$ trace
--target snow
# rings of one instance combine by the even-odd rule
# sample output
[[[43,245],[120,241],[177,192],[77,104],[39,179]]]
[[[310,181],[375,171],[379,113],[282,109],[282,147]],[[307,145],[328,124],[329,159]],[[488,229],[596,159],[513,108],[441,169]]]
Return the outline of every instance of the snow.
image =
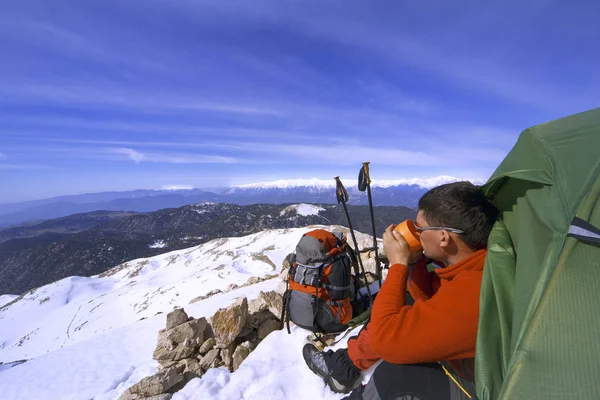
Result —
[[[325,211],[325,209],[321,207],[309,204],[295,204],[297,205],[292,205],[285,208],[280,212],[280,215],[283,216],[288,213],[294,212],[298,215],[305,216],[314,215],[318,215],[320,211]]]
[[[194,187],[189,185],[168,185],[170,186],[166,186],[162,187],[162,190],[171,191],[190,190],[194,189]]]
[[[218,203],[212,202],[205,202],[196,204],[194,211],[195,210],[198,214],[204,214],[209,212],[213,210],[217,204]]]
[[[372,180],[371,187],[386,187],[414,185],[427,189],[433,188],[442,184],[466,180],[478,185],[483,184],[485,180],[474,178],[460,178],[449,176],[437,176],[439,177],[421,178],[408,178],[393,180]],[[312,187],[325,189],[330,188],[334,188],[336,184],[334,180],[325,180],[314,178],[310,179],[282,180],[267,182],[253,183],[235,186],[234,188],[249,189],[286,189],[300,187]],[[355,182],[356,178],[340,179],[344,182]],[[353,187],[357,185],[350,185],[349,187]]]
[[[296,243],[305,232],[318,227],[333,230],[342,228],[335,226],[313,226],[304,228],[272,230],[244,237],[217,239],[192,248],[170,252],[150,258],[130,261],[114,268],[108,273],[92,277],[69,277],[27,293],[16,302],[0,310],[0,363],[0,391],[3,399],[116,399],[129,387],[144,377],[156,372],[157,364],[152,358],[159,330],[165,326],[166,314],[176,307],[184,307],[189,316],[209,317],[241,296],[256,298],[260,292],[281,288],[282,282],[276,278],[217,294],[204,300],[189,304],[195,297],[233,284],[242,285],[251,277],[277,274],[286,255],[294,250]],[[211,370],[200,379],[194,379],[172,398],[177,399],[259,399],[266,398],[291,399],[313,398],[336,399],[343,397],[328,390],[320,378],[310,372],[303,362],[301,349],[309,332],[296,327],[289,336],[285,330],[274,332],[265,339],[235,373],[222,369]],[[13,363],[21,360],[28,360],[18,365]],[[346,337],[337,347],[345,345]]]
[[[164,240],[157,240],[152,244],[148,245],[148,248],[165,248],[166,246],[166,242],[165,244]]]
[[[235,186],[235,188],[258,189],[284,188],[305,187],[313,187],[328,188],[335,187],[336,183],[333,179],[329,180],[323,180],[315,178],[309,179],[283,180],[279,180],[271,182],[263,182],[240,185]]]
[[[201,378],[195,379],[189,382],[186,387],[174,395],[172,400],[233,400],[244,399],[251,400],[274,399],[304,399],[308,398],[323,399],[341,399],[344,395],[336,394],[328,389],[320,378],[311,372],[306,365],[302,357],[302,348],[306,342],[307,331],[295,327],[289,336],[286,330],[276,331],[271,334],[260,344],[258,349],[250,354],[237,371],[230,373],[224,368],[215,369],[211,370]],[[334,348],[345,346],[347,339],[345,339]],[[366,372],[363,378],[367,381],[372,370]]]
[[[1,307],[9,303],[19,297],[16,295],[0,295],[0,307]]]
[[[403,185],[411,185],[418,186],[422,188],[428,189],[445,184],[460,181],[469,181],[477,185],[485,184],[485,180],[473,178],[460,178],[449,176],[437,176],[439,177],[425,178],[414,178],[394,180],[387,180],[373,181],[371,185],[373,187],[380,187],[385,188]]]

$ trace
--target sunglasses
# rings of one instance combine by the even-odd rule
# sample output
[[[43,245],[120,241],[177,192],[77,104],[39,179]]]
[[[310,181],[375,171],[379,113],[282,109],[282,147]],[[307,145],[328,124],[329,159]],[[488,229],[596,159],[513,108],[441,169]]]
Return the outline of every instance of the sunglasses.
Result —
[[[443,227],[438,227],[434,226],[424,227],[419,226],[416,222],[414,222],[414,226],[416,231],[423,232],[421,231],[436,230],[444,230],[458,234],[461,234],[466,233],[462,230],[456,229],[455,228]]]

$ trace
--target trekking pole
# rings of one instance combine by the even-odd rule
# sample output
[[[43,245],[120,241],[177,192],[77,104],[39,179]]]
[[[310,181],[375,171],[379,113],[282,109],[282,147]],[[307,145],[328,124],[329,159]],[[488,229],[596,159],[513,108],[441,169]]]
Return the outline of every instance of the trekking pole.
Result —
[[[379,285],[381,289],[382,281],[382,275],[380,261],[378,254],[378,249],[376,231],[374,216],[373,205],[370,184],[371,182],[369,172],[369,162],[363,162],[363,166],[359,172],[358,183],[358,190],[363,192],[367,190],[370,213],[371,223],[373,231],[373,243],[375,254],[377,276]]]
[[[336,195],[338,203],[342,204],[346,215],[350,231],[352,238],[356,247],[357,257],[366,287],[370,302],[372,306],[373,300],[369,285],[367,280],[365,271],[360,254],[358,243],[355,236],[347,208],[346,203],[349,199],[348,193],[338,176],[334,178],[336,182]],[[355,274],[358,280],[359,275],[355,267]]]

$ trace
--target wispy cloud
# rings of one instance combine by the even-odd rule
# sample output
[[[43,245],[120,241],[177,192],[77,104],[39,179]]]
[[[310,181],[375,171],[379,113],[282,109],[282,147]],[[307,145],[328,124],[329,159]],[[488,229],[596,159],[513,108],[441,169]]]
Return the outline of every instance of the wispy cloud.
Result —
[[[231,157],[197,154],[170,154],[148,153],[142,153],[130,148],[117,148],[108,150],[111,152],[124,155],[131,160],[137,163],[144,162],[183,164],[230,164],[238,162],[235,158]]]
[[[43,170],[48,168],[47,166],[32,164],[26,164],[4,163],[0,162],[0,170],[4,170],[8,171],[12,170],[14,171]]]
[[[165,112],[174,111],[185,111],[190,112],[197,111],[251,115],[268,115],[275,116],[280,114],[279,110],[258,106],[253,106],[241,103],[227,102],[217,98],[202,101],[194,96],[186,96],[165,92],[154,92],[150,93],[122,91],[122,90],[90,86],[72,86],[34,85],[22,85],[20,86],[6,86],[0,87],[0,93],[4,93],[4,102],[8,101],[6,96],[10,96],[10,103],[41,103],[50,102],[54,104],[73,105],[84,107],[105,108],[113,109],[117,108],[146,109],[157,110]]]

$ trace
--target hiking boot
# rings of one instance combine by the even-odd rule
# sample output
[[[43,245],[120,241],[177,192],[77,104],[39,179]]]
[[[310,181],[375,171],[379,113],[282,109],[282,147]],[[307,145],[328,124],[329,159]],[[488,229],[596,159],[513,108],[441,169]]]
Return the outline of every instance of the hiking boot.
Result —
[[[303,356],[306,363],[312,372],[321,377],[333,392],[346,394],[351,391],[358,379],[357,379],[349,385],[342,383],[331,376],[332,372],[327,365],[324,352],[320,352],[313,344],[308,343],[303,348]]]

